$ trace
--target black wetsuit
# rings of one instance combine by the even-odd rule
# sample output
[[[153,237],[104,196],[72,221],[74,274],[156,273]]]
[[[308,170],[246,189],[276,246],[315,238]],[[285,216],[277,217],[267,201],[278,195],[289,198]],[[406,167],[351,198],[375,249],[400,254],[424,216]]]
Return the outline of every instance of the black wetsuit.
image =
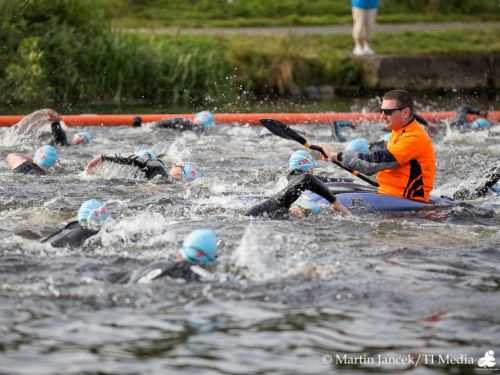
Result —
[[[67,136],[59,121],[54,121],[56,122],[52,122],[51,127],[52,139],[51,144],[54,145],[65,146],[69,146],[70,144],[67,139]]]
[[[191,120],[182,118],[176,118],[170,119],[161,120],[155,123],[153,127],[161,128],[165,128],[178,130],[183,131],[189,130],[194,131],[202,131],[203,127],[192,122]]]
[[[326,183],[339,181],[339,179],[331,179],[320,176],[315,176],[311,174],[297,171],[292,171],[287,177],[289,182],[286,188],[276,195],[253,207],[245,213],[248,216],[260,216],[266,214],[266,213],[271,216],[280,216],[285,214],[293,203],[296,201],[305,190],[309,190],[323,197],[331,203],[334,203],[336,199],[334,194],[331,193]]]
[[[475,188],[469,189],[464,188],[457,191],[453,193],[453,199],[457,200],[461,200],[476,199],[487,195],[490,190],[500,179],[500,164],[490,170],[484,177],[483,181],[486,180],[486,182],[482,182],[478,184]]]
[[[164,163],[159,159],[149,160],[145,161],[140,157],[135,155],[125,156],[118,155],[102,155],[102,160],[125,165],[129,165],[137,167],[144,173],[147,179],[151,179],[157,176],[163,176],[167,178],[171,182],[169,174],[167,169]]]
[[[13,172],[18,173],[28,174],[41,175],[45,175],[46,171],[30,160],[27,160],[13,169]]]
[[[158,261],[145,266],[135,271],[112,275],[107,280],[116,283],[134,283],[147,282],[166,277],[174,279],[183,279],[189,282],[202,280],[199,274],[193,271],[193,264],[185,261]]]
[[[467,115],[471,114],[474,115],[480,115],[481,113],[479,109],[467,105],[463,105],[458,108],[456,112],[457,112],[456,118],[450,123],[450,127],[454,127],[459,129],[460,130],[465,130],[468,126]]]
[[[80,247],[84,242],[88,238],[98,233],[98,231],[87,229],[81,226],[78,221],[74,221],[66,225],[61,231],[56,232],[43,240],[42,239],[42,243],[49,242],[52,246],[57,248],[62,247],[68,246],[73,248]]]

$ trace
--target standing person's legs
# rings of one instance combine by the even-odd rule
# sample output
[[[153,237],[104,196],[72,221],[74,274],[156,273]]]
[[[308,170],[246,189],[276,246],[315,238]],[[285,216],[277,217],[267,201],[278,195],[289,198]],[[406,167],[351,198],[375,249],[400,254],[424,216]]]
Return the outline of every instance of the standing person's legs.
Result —
[[[366,34],[365,24],[364,19],[364,11],[366,10],[360,8],[352,7],[353,27],[352,33],[353,37],[354,44],[353,55],[363,55],[363,46],[365,42]]]
[[[369,44],[369,43],[371,39],[375,28],[377,12],[377,9],[367,9],[364,13],[364,19],[366,30],[366,38],[364,43],[363,48],[365,54],[374,54],[374,52],[371,48]]]

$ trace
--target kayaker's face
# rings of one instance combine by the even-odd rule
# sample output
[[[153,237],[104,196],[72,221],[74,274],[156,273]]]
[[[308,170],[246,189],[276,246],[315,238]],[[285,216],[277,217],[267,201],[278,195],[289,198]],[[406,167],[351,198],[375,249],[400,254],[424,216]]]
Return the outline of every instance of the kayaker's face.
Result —
[[[400,129],[409,122],[411,116],[411,112],[409,107],[401,107],[397,100],[390,99],[388,100],[384,99],[381,106],[381,114],[383,121],[387,124],[390,129],[394,130],[398,130]]]

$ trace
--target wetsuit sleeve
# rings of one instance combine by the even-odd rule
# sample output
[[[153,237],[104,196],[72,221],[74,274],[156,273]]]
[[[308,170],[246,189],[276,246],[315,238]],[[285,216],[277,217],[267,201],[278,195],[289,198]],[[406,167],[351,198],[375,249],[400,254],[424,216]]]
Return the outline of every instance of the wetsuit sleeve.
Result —
[[[368,175],[372,175],[379,171],[398,168],[400,164],[398,162],[391,152],[390,153],[384,145],[383,150],[378,150],[370,152],[367,154],[361,154],[353,152],[344,152],[338,154],[338,160],[348,167]]]
[[[157,279],[166,277],[174,279],[182,279],[186,281],[199,281],[200,277],[191,270],[191,265],[184,261],[178,262],[164,261],[160,261],[145,266],[133,272],[127,276],[123,276],[115,282],[122,283],[148,283]]]
[[[158,121],[154,126],[158,128],[165,128],[181,130],[192,130],[197,127],[196,126],[193,122],[188,119],[180,118],[173,118],[175,119],[162,120]]]
[[[130,155],[132,156],[123,156],[115,154],[116,155],[109,155],[103,154],[102,156],[102,160],[111,162],[119,164],[136,166],[137,167],[141,168],[145,168],[147,164],[147,162],[142,160],[136,156]]]
[[[500,165],[497,165],[494,169],[489,172],[485,177],[486,181],[481,183],[473,189],[463,189],[456,191],[453,195],[453,199],[460,200],[470,199],[474,199],[479,198],[485,196],[489,192],[491,187],[495,185],[500,179]]]
[[[98,233],[98,231],[90,230],[82,227],[78,222],[74,221],[65,226],[63,229],[49,236],[42,241],[41,243],[48,242],[54,247],[58,248],[67,246],[72,247],[79,247],[84,243],[86,239]]]
[[[56,122],[52,122],[51,127],[52,138],[52,142],[54,145],[67,146],[69,145],[66,133],[59,122],[57,120]]]
[[[335,202],[336,197],[320,179],[310,174],[303,174],[290,177],[291,181],[286,189],[285,189],[276,196],[269,199],[251,208],[246,214],[248,216],[259,216],[265,214],[274,214],[283,212],[289,209],[292,204],[296,201],[305,190],[309,190],[323,197],[331,203]]]

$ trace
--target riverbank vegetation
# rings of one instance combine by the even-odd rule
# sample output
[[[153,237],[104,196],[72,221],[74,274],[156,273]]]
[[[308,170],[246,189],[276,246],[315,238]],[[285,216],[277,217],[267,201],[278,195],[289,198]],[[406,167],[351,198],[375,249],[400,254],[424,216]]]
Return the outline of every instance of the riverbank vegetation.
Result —
[[[155,35],[119,32],[113,32],[109,22],[109,2],[101,0],[33,0],[22,2],[0,0],[0,110],[21,105],[46,106],[53,105],[69,111],[73,105],[107,103],[113,105],[142,103],[150,106],[183,104],[196,105],[213,108],[217,105],[236,102],[242,98],[296,95],[301,95],[301,89],[309,86],[356,87],[362,85],[359,65],[350,56],[352,45],[349,35],[321,36],[234,36],[230,37]],[[376,35],[373,45],[376,51],[381,54],[404,55],[424,53],[483,53],[500,52],[500,29],[452,31]]]
[[[278,1],[260,0],[112,0],[114,5],[112,19],[115,27],[168,27],[172,26],[191,27],[227,27],[321,25],[348,24],[352,23],[350,1],[314,0],[282,0]],[[378,19],[379,23],[408,22],[480,21],[500,20],[500,11],[498,0],[383,0],[381,4]]]

